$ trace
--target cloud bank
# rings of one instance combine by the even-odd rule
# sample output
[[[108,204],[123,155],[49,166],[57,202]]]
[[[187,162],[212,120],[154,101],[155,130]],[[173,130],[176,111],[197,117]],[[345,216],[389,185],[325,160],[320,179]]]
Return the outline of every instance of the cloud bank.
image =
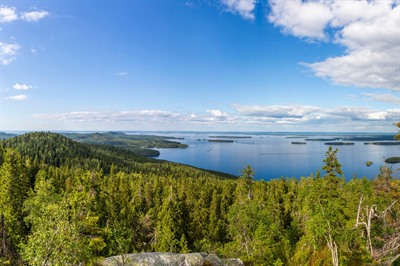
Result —
[[[270,11],[267,15],[268,20],[285,33],[300,38],[312,41],[332,42],[343,46],[347,49],[343,55],[329,58],[318,62],[303,62],[302,64],[309,68],[315,76],[326,79],[341,85],[367,88],[382,88],[396,91],[400,91],[400,2],[395,0],[291,0],[263,0],[269,3]],[[240,14],[244,19],[254,19],[254,11],[256,7],[256,1],[234,0],[221,0],[229,11]]]
[[[362,93],[364,96],[375,101],[385,102],[397,104],[400,104],[400,97],[395,96],[391,94],[380,94],[374,93],[376,94],[370,93]],[[399,119],[400,121],[400,116]]]
[[[352,106],[332,108],[325,108],[317,106],[295,105],[267,105],[263,106],[255,105],[243,105],[235,104],[230,112],[214,109],[209,109],[204,112],[187,114],[161,110],[137,110],[115,111],[106,110],[100,111],[81,111],[65,113],[45,114],[36,114],[32,117],[36,119],[59,121],[66,122],[66,121],[103,123],[104,122],[123,125],[124,129],[129,125],[136,126],[140,124],[144,125],[148,125],[152,123],[158,125],[166,130],[172,130],[179,126],[179,128],[194,128],[197,124],[203,129],[217,129],[270,131],[273,130],[292,130],[305,131],[315,129],[315,127],[332,131],[347,131],[364,130],[389,131],[394,130],[393,123],[397,122],[400,115],[400,108],[396,108],[384,110],[380,110],[364,107]]]

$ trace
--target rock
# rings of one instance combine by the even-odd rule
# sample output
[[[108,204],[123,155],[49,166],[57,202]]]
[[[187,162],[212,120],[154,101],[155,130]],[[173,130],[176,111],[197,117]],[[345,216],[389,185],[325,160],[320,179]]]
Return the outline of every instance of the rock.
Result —
[[[221,260],[224,266],[242,266],[244,265],[242,261],[240,259],[234,258],[230,258],[232,259],[223,259]]]
[[[205,261],[209,263],[209,265],[216,266],[224,266],[223,262],[221,260],[218,256],[214,254],[211,254],[206,257]]]
[[[177,254],[185,257],[185,266],[188,265],[199,265],[199,266],[203,265],[204,257],[208,255],[205,253],[191,253],[187,254]]]
[[[193,253],[183,254],[160,252],[149,252],[147,253],[143,253],[127,254],[111,257],[104,259],[102,265],[105,266],[148,266],[152,265],[163,266],[207,266],[205,265],[214,266],[244,266],[243,262],[239,259],[220,259],[217,255],[213,254],[199,253]]]

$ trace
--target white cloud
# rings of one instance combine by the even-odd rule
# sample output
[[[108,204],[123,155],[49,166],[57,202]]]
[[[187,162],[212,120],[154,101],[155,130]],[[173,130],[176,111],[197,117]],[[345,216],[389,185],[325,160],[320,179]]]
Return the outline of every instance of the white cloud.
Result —
[[[17,12],[16,14],[16,9],[13,7],[1,6],[0,9],[0,23],[4,23],[11,22],[18,19]]]
[[[167,111],[157,110],[142,110],[140,111],[79,111],[67,113],[43,114],[39,114],[33,115],[34,118],[51,120],[68,121],[68,120],[86,122],[134,122],[138,121],[155,122],[162,122],[166,120],[172,120],[178,118],[179,114]]]
[[[400,105],[400,97],[395,96],[391,94],[386,94],[368,93],[363,93],[361,94],[375,101],[385,102],[394,103]]]
[[[0,6],[0,23],[9,23],[17,20],[21,20],[29,22],[36,22],[45,17],[49,15],[49,12],[41,10],[37,10],[29,12],[23,12],[19,15],[16,8],[14,7]],[[8,43],[0,42],[0,63],[3,65],[7,65],[11,62],[15,60],[17,52],[20,48],[20,45],[13,43]],[[36,49],[31,49],[31,53],[36,53]]]
[[[352,106],[347,107],[340,107],[330,110],[324,111],[329,115],[336,117],[340,117],[352,120],[353,121],[365,121],[365,122],[373,120],[388,121],[396,122],[400,116],[400,109],[376,110],[370,108],[364,107]]]
[[[143,116],[150,117],[170,117],[175,118],[179,116],[179,114],[167,111],[159,110],[143,110],[139,112],[138,113],[138,114]],[[132,112],[130,113],[134,114],[137,112]]]
[[[383,110],[354,106],[343,106],[335,108],[326,108],[315,106],[292,105],[252,106],[234,105],[231,113],[210,109],[204,112],[187,114],[161,110],[138,110],[116,111],[105,110],[101,111],[81,111],[65,113],[47,114],[39,114],[33,115],[34,118],[43,120],[79,122],[86,123],[111,124],[125,128],[130,125],[141,125],[144,129],[148,127],[169,130],[173,130],[179,128],[188,130],[198,126],[202,129],[237,130],[277,130],[318,131],[316,130],[345,131],[365,130],[374,131],[393,131],[393,123],[398,121],[400,114],[400,108]]]
[[[271,9],[271,13],[268,18],[273,23],[277,26],[281,27],[288,33],[298,37],[302,37],[320,39],[324,39],[325,37],[324,29],[326,25],[333,17],[329,7],[323,2],[318,1],[306,2],[299,0],[284,1],[280,0],[270,0]]]
[[[221,0],[222,3],[227,7],[228,11],[233,13],[237,13],[246,19],[252,20],[255,18],[254,11],[256,4],[256,0]]]
[[[13,85],[13,88],[16,90],[28,90],[33,88],[33,86],[25,84],[21,84],[17,83]]]
[[[3,65],[7,65],[14,60],[18,50],[20,49],[20,46],[18,44],[12,43],[6,43],[0,42],[0,63]]]
[[[271,7],[271,12],[267,18],[277,26],[282,27],[284,32],[291,34],[297,37],[318,40],[330,40],[346,47],[346,52],[343,56],[332,57],[320,62],[303,63],[308,67],[319,77],[328,79],[337,84],[359,87],[384,88],[394,90],[400,90],[400,43],[399,39],[400,33],[400,10],[399,1],[361,0],[333,0],[329,1],[325,0],[304,1],[300,0],[287,1],[275,0],[269,0]],[[332,32],[330,37],[327,32]]]
[[[314,106],[309,106],[295,105],[291,106],[285,105],[257,106],[249,106],[235,105],[234,109],[238,112],[238,116],[234,118],[236,122],[241,121],[247,124],[269,125],[272,126],[289,125],[301,128],[315,126],[319,128],[322,126],[330,127],[334,132],[342,128],[347,128],[347,131],[354,131],[356,125],[365,128],[372,128],[376,125],[389,127],[400,118],[400,109],[377,110],[365,107],[351,106],[338,107],[330,109]]]
[[[15,96],[10,96],[5,99],[11,100],[20,101],[27,99],[27,96],[25,95],[13,95]]]
[[[36,22],[48,16],[49,12],[42,10],[38,10],[27,12],[22,12],[19,16],[15,7],[1,6],[0,9],[0,22],[2,23],[6,23],[15,21],[19,19],[24,21],[31,22]]]
[[[45,11],[32,11],[30,12],[23,12],[20,17],[22,21],[23,20],[29,22],[36,22],[45,17],[49,15],[49,12]]]
[[[219,110],[207,110],[207,111],[212,117],[217,118],[224,119],[222,118],[227,118],[230,116],[225,112],[223,112]]]
[[[396,56],[400,51],[399,47],[393,47],[392,49],[384,50],[380,50],[358,49],[344,56],[326,59],[325,61],[308,64],[304,64],[312,69],[317,77],[327,78],[338,84],[360,87],[385,88],[395,90],[400,90],[400,74],[400,64]]]
[[[49,12],[42,10],[38,10],[27,12],[23,12],[19,15],[16,8],[15,7],[1,6],[0,7],[0,23],[7,23],[12,22],[18,20],[22,20],[28,22],[36,22],[44,18],[49,15]]]
[[[297,117],[302,117],[306,115],[320,110],[320,108],[315,106],[288,105],[277,105],[261,106],[253,105],[255,106],[250,106],[234,105],[234,109],[242,115],[248,116],[263,117],[279,118],[288,117],[296,118]]]
[[[389,7],[388,2],[390,3],[392,1],[368,1],[362,0],[360,1],[349,0],[345,1],[335,1],[331,3],[331,7],[333,15],[333,18],[330,24],[334,27],[339,27],[344,26],[356,21],[368,20],[368,19],[385,15]]]

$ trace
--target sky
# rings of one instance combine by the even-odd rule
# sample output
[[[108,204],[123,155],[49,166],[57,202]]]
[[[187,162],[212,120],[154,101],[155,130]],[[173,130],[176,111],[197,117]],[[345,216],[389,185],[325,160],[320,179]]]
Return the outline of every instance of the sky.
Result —
[[[106,131],[111,130],[190,131],[385,132],[398,132],[394,124],[400,120],[400,0],[162,0],[95,0],[66,1],[0,0],[0,131],[39,130]]]

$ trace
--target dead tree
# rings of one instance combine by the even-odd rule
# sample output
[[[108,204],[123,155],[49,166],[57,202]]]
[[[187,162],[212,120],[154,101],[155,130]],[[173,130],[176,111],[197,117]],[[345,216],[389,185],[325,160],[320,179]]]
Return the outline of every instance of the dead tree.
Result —
[[[400,220],[397,218],[400,213],[396,213],[394,220],[393,217],[388,217],[388,214],[398,202],[397,200],[393,202],[383,211],[379,212],[376,204],[372,204],[370,208],[367,204],[363,209],[362,203],[363,199],[363,195],[361,195],[358,207],[355,228],[359,226],[364,226],[366,234],[366,247],[370,254],[373,259],[379,262],[384,263],[389,265],[393,262],[400,257]],[[384,244],[378,248],[373,246],[371,232],[371,227],[374,220],[378,223],[380,222],[384,224],[385,227],[390,227],[391,234],[380,235],[379,238]]]
[[[334,239],[333,239],[331,234],[329,230],[327,237],[326,235],[325,238],[327,242],[328,247],[331,252],[332,260],[332,265],[335,266],[339,266],[339,262],[338,249],[337,245]],[[329,229],[330,231],[330,227],[329,225]]]

